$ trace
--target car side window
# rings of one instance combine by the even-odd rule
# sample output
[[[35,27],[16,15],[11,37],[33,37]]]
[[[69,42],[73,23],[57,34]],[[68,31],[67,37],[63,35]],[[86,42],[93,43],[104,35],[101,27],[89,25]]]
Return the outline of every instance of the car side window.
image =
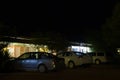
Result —
[[[65,53],[61,53],[57,55],[64,56],[65,56]]]
[[[104,56],[104,53],[97,53],[97,56]]]
[[[41,59],[41,54],[38,53],[38,57],[37,55],[38,59]]]
[[[24,54],[19,57],[19,59],[26,59],[30,58],[30,53],[26,53],[28,54]]]
[[[62,56],[65,56],[65,53],[62,53]]]
[[[67,53],[66,51],[65,56],[72,56],[72,53],[68,52]]]
[[[44,54],[42,54],[41,57],[41,59],[44,59],[49,58]]]
[[[82,56],[82,53],[78,52],[74,53],[78,56]]]
[[[92,52],[93,53],[87,53],[90,54],[92,56],[96,56],[96,53]]]
[[[37,54],[35,53],[31,53],[31,57],[29,58],[34,59],[38,58],[37,57]]]
[[[83,54],[81,55],[86,56],[88,55],[83,53]]]

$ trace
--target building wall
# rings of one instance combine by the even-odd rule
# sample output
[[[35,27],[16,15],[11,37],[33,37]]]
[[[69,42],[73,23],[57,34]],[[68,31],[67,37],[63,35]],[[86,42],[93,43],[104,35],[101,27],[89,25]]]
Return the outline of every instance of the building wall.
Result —
[[[92,52],[90,47],[84,46],[70,46],[69,48],[68,46],[68,51],[74,51],[86,53],[88,52]]]
[[[26,52],[30,52],[34,51],[34,52],[38,51],[42,51],[43,52],[45,50],[45,53],[47,51],[45,49],[48,47],[45,46],[45,47],[42,45],[43,46],[37,45],[37,48],[36,45],[32,44],[18,43],[10,43],[7,48],[9,52],[11,57],[17,57]],[[48,52],[49,49],[47,49]],[[44,49],[43,49],[43,48],[44,48]]]

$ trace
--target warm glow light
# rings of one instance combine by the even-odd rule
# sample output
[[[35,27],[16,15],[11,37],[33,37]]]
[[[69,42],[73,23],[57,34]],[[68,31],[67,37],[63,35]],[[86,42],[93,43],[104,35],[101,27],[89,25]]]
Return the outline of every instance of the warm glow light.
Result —
[[[43,48],[39,48],[40,53],[41,52],[44,52],[44,49]]]
[[[10,44],[6,47],[8,48],[3,49],[6,50],[7,49],[11,57],[17,57],[22,54],[26,52],[38,52],[36,51],[43,52],[50,52],[47,45],[37,45],[31,44],[21,43],[11,42],[13,43],[8,43]]]
[[[8,48],[8,52],[9,52],[11,57],[14,57],[14,47],[8,47],[7,50]]]

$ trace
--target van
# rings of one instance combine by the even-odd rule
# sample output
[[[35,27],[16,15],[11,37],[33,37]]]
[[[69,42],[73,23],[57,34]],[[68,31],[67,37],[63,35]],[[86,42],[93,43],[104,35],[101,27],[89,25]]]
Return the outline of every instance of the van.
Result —
[[[92,57],[92,63],[96,64],[107,63],[108,61],[108,59],[106,53],[102,52],[89,52],[91,53],[87,53]]]

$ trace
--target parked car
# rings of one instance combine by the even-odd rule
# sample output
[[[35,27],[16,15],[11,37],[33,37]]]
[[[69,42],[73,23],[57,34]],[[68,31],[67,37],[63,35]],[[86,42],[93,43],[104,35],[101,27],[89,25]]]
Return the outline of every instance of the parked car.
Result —
[[[70,68],[74,68],[75,66],[79,66],[85,64],[91,64],[92,62],[92,58],[87,54],[85,54],[81,52],[60,52],[62,53],[58,53],[57,56],[65,59],[65,63],[66,67]]]
[[[92,61],[94,64],[98,64],[105,63],[112,62],[112,59],[109,53],[101,52],[89,52],[91,53],[87,53],[92,57]]]
[[[60,69],[60,68],[64,68],[65,66],[64,59],[62,58],[60,58],[51,54],[52,53],[40,52],[27,52],[21,55],[17,58],[13,60],[11,60],[11,62],[13,66],[14,69],[17,70],[34,70],[42,72],[47,72],[48,71]]]

